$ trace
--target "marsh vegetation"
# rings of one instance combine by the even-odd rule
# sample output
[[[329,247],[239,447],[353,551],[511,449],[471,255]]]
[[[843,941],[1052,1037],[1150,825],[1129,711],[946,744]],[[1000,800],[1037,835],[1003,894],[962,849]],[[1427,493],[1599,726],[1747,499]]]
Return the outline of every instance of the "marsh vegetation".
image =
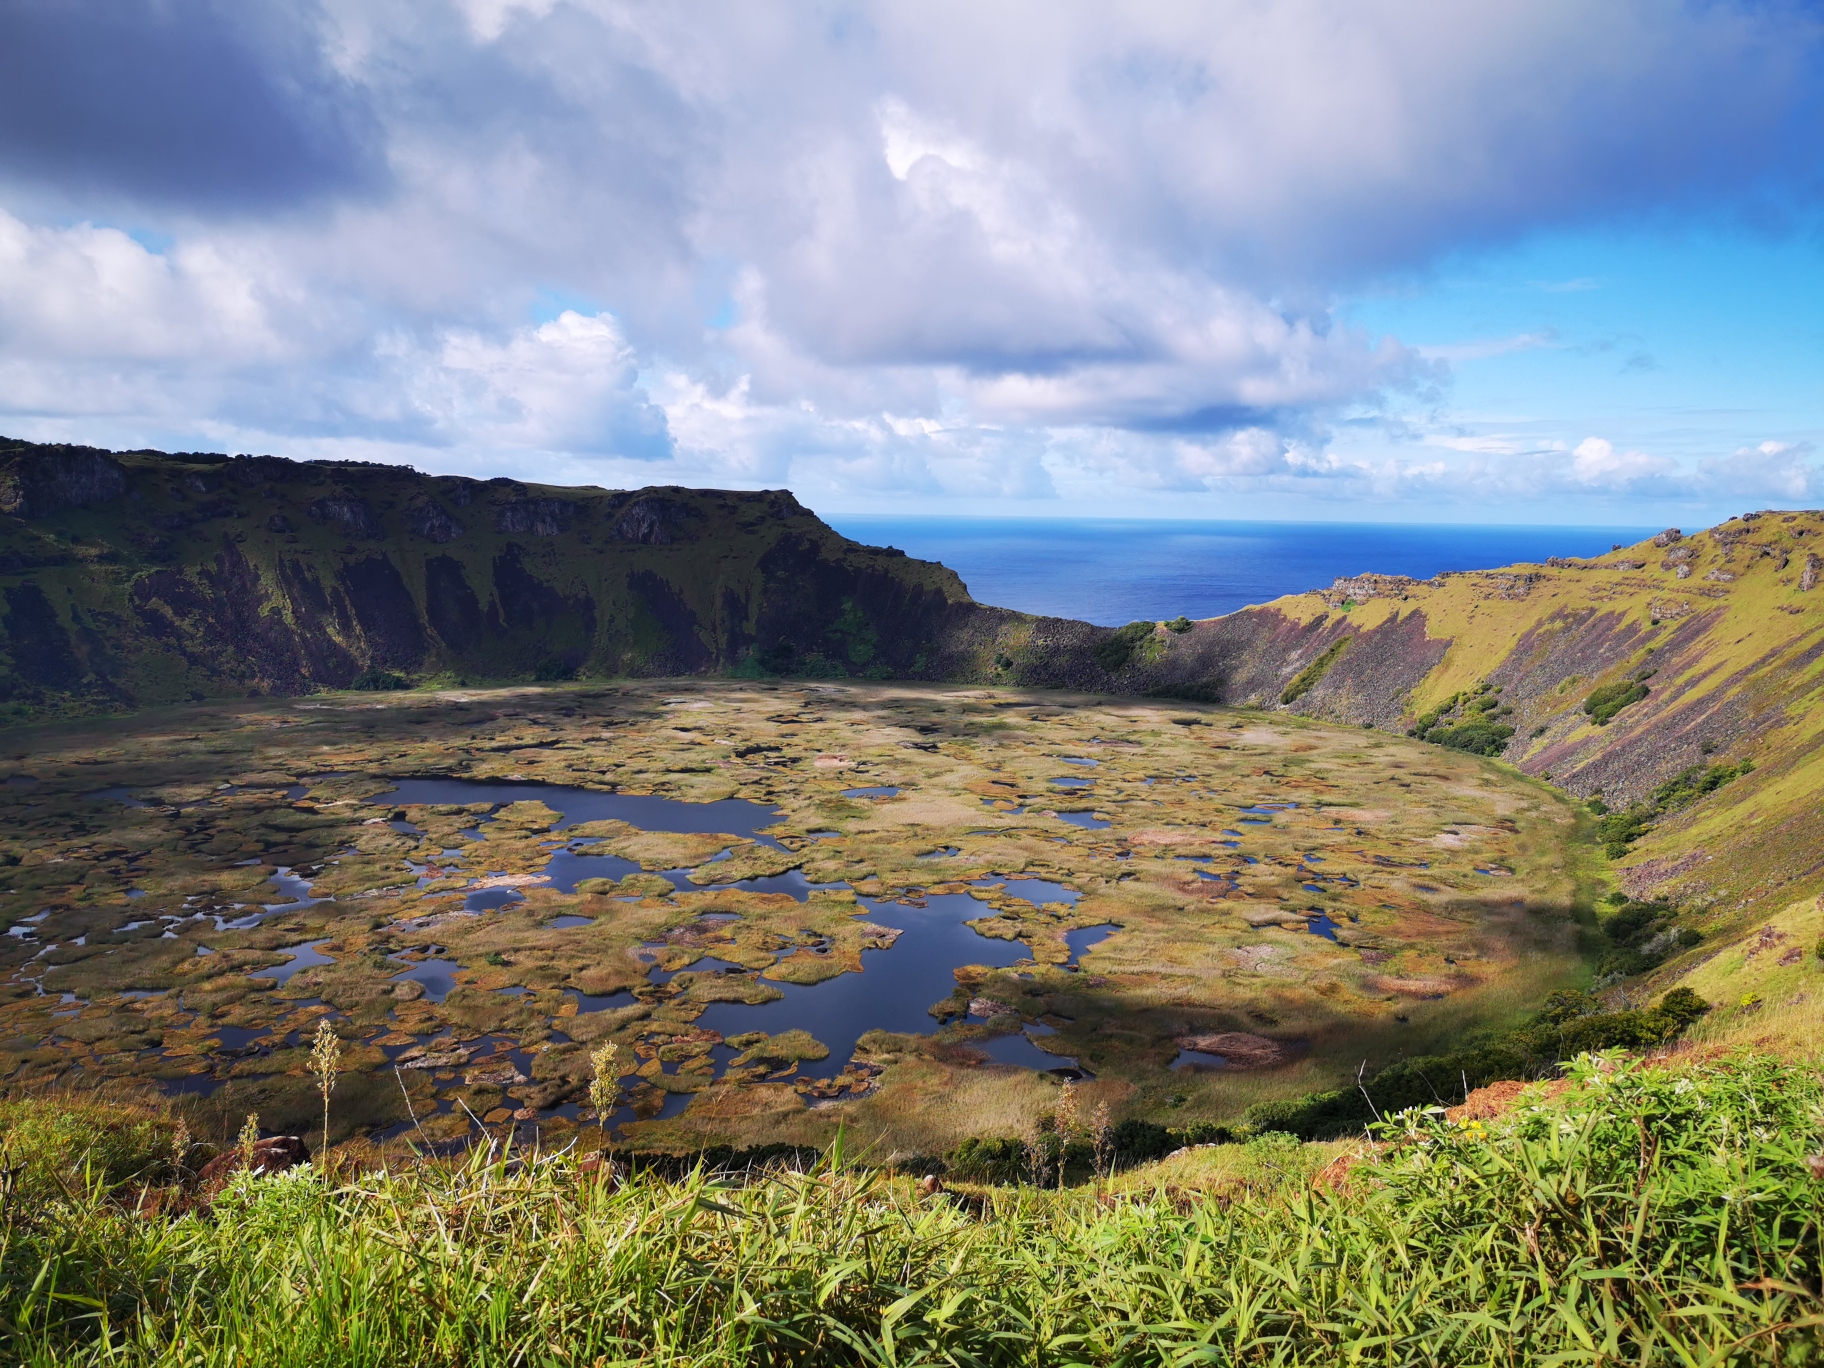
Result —
[[[466,1144],[485,1133],[553,1143],[599,1126],[587,1103],[592,1054],[612,1042],[622,1069],[614,1140],[635,1149],[827,1143],[839,1126],[879,1153],[945,1153],[971,1136],[1028,1135],[1070,1078],[1114,1116],[1182,1127],[1234,1120],[1251,1104],[1328,1088],[1405,1055],[1436,1053],[1471,1030],[1512,1024],[1549,992],[1579,982],[1580,819],[1550,791],[1472,756],[1281,716],[1133,700],[895,685],[667,681],[609,686],[395,692],[181,707],[104,725],[64,723],[18,734],[8,782],[0,1068],[15,1085],[67,1079],[148,1079],[185,1100],[198,1133],[223,1141],[253,1112],[267,1129],[302,1133],[321,1119],[310,1048],[326,1024],[341,1046],[329,1139],[360,1150]]]

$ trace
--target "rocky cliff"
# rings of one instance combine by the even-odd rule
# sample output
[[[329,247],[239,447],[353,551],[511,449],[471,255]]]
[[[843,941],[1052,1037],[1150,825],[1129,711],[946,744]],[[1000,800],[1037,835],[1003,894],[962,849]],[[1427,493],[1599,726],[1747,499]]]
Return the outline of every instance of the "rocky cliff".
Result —
[[[511,678],[747,671],[912,676],[952,670],[939,645],[976,607],[952,571],[840,537],[784,491],[741,493],[657,487],[628,492],[434,476],[386,465],[43,446],[0,439],[0,692],[16,714],[104,706],[137,706],[203,696],[300,692],[399,675]]]

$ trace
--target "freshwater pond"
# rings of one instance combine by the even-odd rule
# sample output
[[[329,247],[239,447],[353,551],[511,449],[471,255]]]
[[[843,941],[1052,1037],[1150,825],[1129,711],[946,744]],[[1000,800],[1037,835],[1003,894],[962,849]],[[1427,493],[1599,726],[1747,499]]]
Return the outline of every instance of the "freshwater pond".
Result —
[[[940,1023],[928,1010],[955,990],[954,970],[967,964],[1006,969],[1031,960],[1025,943],[984,937],[966,924],[989,910],[968,894],[934,894],[914,903],[861,898],[858,916],[902,931],[892,947],[862,952],[862,970],[812,985],[776,983],[784,998],[765,1004],[714,1003],[696,1023],[727,1036],[758,1030],[773,1034],[802,1028],[830,1049],[827,1059],[800,1063],[800,1076],[832,1078],[850,1061],[859,1036],[873,1029],[929,1035]],[[776,809],[738,799],[699,804],[651,796],[611,794],[569,786],[496,783],[451,779],[408,779],[368,800],[382,805],[542,802],[562,815],[554,831],[592,820],[615,817],[643,830],[741,835],[783,849],[761,829],[780,820]],[[553,888],[570,893],[586,878],[621,878],[639,869],[635,862],[611,855],[590,855],[586,844],[554,850],[545,870]],[[1037,1025],[980,1044],[996,1062],[1044,1070],[1075,1067],[1073,1058],[1045,1053],[1033,1041],[1052,1029]],[[680,891],[722,886],[806,898],[819,887],[844,888],[846,884],[813,885],[800,870],[713,887],[693,884],[684,868],[662,874]],[[421,983],[430,1002],[441,1002],[455,989],[460,963],[432,958],[407,963],[394,980]],[[1074,906],[1083,895],[1050,880],[1019,878],[978,880],[1036,905],[1061,902]],[[334,962],[314,943],[296,948],[289,963],[259,974],[283,982],[303,968]],[[466,909],[486,912],[524,899],[514,888],[481,888],[464,895]],[[663,985],[679,972],[749,972],[727,961],[705,956],[680,971],[651,968],[648,981]],[[1116,928],[1107,925],[1069,930],[1070,966]],[[594,996],[567,989],[581,1013],[628,1005],[636,999],[627,991]],[[283,890],[298,901],[275,905],[288,911],[309,903],[308,884],[287,873]],[[1058,814],[1063,820],[1094,829],[1108,825],[1087,812]],[[687,1106],[689,1095],[675,1094],[666,1099],[664,1116]],[[738,1052],[719,1045],[711,1051],[721,1070]],[[557,927],[587,924],[588,918],[566,916],[552,920]],[[855,790],[855,796],[892,797],[898,790]]]
[[[595,820],[618,819],[645,831],[676,833],[726,833],[755,840],[776,849],[783,849],[775,839],[760,831],[782,819],[777,808],[737,798],[695,803],[653,795],[633,795],[541,783],[509,783],[443,778],[394,780],[394,787],[367,798],[369,804],[398,806],[413,805],[491,803],[501,805],[522,801],[540,801],[563,815],[553,830]]]
[[[1008,969],[1031,958],[1025,943],[985,938],[964,923],[989,911],[984,904],[967,894],[927,895],[923,907],[901,902],[861,899],[865,919],[903,932],[891,948],[862,951],[862,972],[845,973],[816,985],[773,984],[784,992],[784,999],[766,1004],[713,1003],[696,1023],[727,1036],[760,1029],[774,1035],[801,1028],[830,1049],[827,1059],[800,1063],[800,1075],[824,1078],[836,1076],[849,1061],[860,1036],[872,1029],[928,1035],[940,1024],[928,1009],[955,991],[954,969],[968,964]],[[1069,1061],[1046,1055],[1043,1062],[1030,1067],[1054,1068]],[[693,971],[714,962],[699,959]]]

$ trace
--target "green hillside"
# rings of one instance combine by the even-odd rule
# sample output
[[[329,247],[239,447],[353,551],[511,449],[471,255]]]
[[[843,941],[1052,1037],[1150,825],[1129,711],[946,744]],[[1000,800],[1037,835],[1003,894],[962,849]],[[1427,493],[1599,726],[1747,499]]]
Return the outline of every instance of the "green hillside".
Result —
[[[746,672],[908,677],[953,668],[933,654],[948,622],[973,608],[963,584],[946,568],[842,539],[783,491],[751,493],[654,488],[625,492],[422,475],[399,466],[42,446],[0,439],[1,693],[15,715],[145,706],[190,698],[302,693],[386,674],[510,679]]]

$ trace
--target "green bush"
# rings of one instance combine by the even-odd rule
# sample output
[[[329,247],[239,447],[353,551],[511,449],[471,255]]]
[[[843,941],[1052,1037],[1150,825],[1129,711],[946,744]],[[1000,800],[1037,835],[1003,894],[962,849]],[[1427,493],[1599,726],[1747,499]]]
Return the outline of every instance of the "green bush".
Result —
[[[1606,726],[1621,710],[1647,697],[1650,691],[1645,684],[1634,680],[1622,680],[1598,688],[1584,698],[1581,709],[1599,726]]]
[[[1188,617],[1181,615],[1164,624],[1167,630],[1175,634],[1185,634],[1192,630],[1194,623]]]
[[[1353,638],[1349,636],[1343,636],[1334,641],[1296,676],[1287,686],[1280,696],[1280,703],[1289,705],[1318,684],[1336,660],[1347,648]]]
[[[1445,747],[1486,756],[1500,756],[1516,731],[1513,727],[1484,718],[1466,721],[1455,727],[1435,728],[1426,734],[1424,739]]]
[[[1755,771],[1753,763],[1746,759],[1735,765],[1693,766],[1658,787],[1646,801],[1635,804],[1623,812],[1612,812],[1596,800],[1590,802],[1591,810],[1606,814],[1598,826],[1598,834],[1610,859],[1624,859],[1630,845],[1649,831],[1654,820],[1667,812],[1680,810],[1735,779]]]
[[[1137,620],[1115,630],[1094,648],[1092,657],[1098,666],[1109,673],[1114,673],[1126,665],[1142,642],[1152,636],[1156,626],[1154,622]]]
[[[376,668],[370,668],[356,677],[349,687],[358,691],[396,691],[409,689],[411,685],[407,678],[397,673]]]

